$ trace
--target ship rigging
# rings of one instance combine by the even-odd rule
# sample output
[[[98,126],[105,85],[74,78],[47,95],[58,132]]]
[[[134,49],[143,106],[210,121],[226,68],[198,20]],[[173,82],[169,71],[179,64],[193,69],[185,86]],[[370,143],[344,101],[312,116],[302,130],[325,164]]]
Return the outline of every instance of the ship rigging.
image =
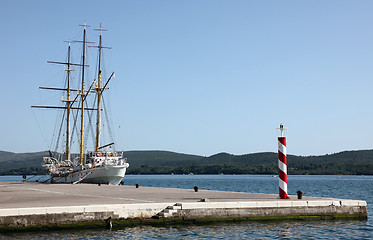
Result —
[[[59,91],[63,91],[66,99],[61,99],[63,106],[32,106],[33,108],[62,109],[63,111],[62,121],[60,125],[55,151],[50,151],[50,156],[43,158],[42,166],[48,170],[51,182],[60,183],[76,183],[80,182],[89,183],[97,183],[117,185],[121,182],[129,165],[123,157],[123,152],[115,151],[115,146],[110,129],[108,128],[109,136],[111,136],[111,141],[101,144],[103,131],[102,126],[102,112],[106,113],[106,119],[109,123],[104,101],[103,94],[108,89],[108,85],[114,76],[114,71],[106,81],[102,81],[102,50],[109,47],[102,46],[102,32],[105,31],[100,23],[100,29],[94,29],[100,31],[99,38],[99,45],[90,47],[98,48],[97,80],[92,81],[87,91],[86,88],[86,70],[89,66],[86,62],[87,45],[94,43],[86,41],[87,26],[84,22],[83,29],[83,41],[69,41],[67,62],[47,61],[50,63],[64,65],[67,73],[66,82],[64,88],[44,87],[40,87],[40,89]],[[71,63],[71,43],[82,43],[82,57],[81,63]],[[71,89],[71,73],[74,67],[79,67],[81,71],[80,89]],[[94,132],[94,145],[93,150],[86,153],[86,145],[89,132]],[[61,134],[63,128],[65,128],[64,145],[63,155],[58,153],[58,148],[60,140]],[[74,143],[78,143],[79,154],[72,154],[72,147]],[[94,131],[92,125],[93,113],[95,113],[95,129]],[[73,141],[74,132],[79,133],[76,141]],[[93,95],[92,107],[88,100]],[[86,131],[86,124],[90,128]],[[85,118],[88,114],[88,120]]]

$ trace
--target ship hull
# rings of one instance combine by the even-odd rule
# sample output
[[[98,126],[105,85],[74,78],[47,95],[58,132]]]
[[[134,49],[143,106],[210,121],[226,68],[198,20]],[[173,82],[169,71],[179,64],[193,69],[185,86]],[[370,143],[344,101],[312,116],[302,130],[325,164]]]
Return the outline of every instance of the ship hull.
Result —
[[[87,177],[81,182],[88,183],[94,183],[98,184],[99,183],[113,185],[119,185],[120,183],[123,179],[126,172],[126,167],[122,166],[104,166],[106,167],[101,167],[95,168],[93,169],[91,174],[87,175]]]
[[[72,172],[62,177],[53,177],[53,183],[87,183],[98,184],[119,185],[123,179],[126,172],[126,166],[120,165],[122,166],[112,166],[103,166]]]

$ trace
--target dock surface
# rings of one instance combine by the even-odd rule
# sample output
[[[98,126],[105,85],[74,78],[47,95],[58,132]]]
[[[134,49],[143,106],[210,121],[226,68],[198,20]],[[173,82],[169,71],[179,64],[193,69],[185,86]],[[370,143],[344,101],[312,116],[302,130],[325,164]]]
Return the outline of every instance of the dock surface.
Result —
[[[279,218],[308,216],[329,217],[367,217],[366,201],[329,198],[323,198],[304,196],[301,200],[291,194],[290,200],[278,199],[278,194],[265,194],[200,190],[196,192],[192,189],[184,189],[124,186],[118,186],[86,184],[44,184],[32,182],[0,182],[0,227],[17,227],[39,225],[71,224],[84,222],[103,221],[109,217],[114,220],[162,219],[166,218],[186,220],[190,219],[217,218],[240,218],[275,217]]]
[[[277,194],[264,194],[236,192],[230,192],[203,190],[196,192],[192,189],[161,188],[151,187],[119,186],[88,184],[43,184],[32,182],[2,182],[0,185],[0,209],[9,208],[28,207],[45,207],[66,206],[108,204],[137,204],[141,203],[184,202],[197,202],[203,199],[207,199],[211,202],[234,202],[257,201],[275,201],[279,200]],[[303,197],[303,201],[312,200],[326,200],[326,198],[307,197]],[[291,196],[291,199],[298,201],[297,196]]]

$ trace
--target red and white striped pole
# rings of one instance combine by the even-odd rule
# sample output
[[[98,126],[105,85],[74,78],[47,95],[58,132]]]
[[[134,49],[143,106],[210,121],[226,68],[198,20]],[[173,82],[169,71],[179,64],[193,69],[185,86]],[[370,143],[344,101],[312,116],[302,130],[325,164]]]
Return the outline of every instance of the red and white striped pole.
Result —
[[[290,199],[287,194],[287,169],[286,148],[286,138],[284,135],[284,130],[283,124],[280,124],[280,129],[279,127],[280,132],[280,136],[278,138],[278,155],[279,175],[279,195],[280,199]]]

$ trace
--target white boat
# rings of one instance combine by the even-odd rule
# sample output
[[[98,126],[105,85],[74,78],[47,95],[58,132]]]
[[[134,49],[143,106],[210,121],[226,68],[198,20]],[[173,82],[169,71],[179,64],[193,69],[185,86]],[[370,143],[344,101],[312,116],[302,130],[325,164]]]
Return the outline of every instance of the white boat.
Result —
[[[47,168],[50,176],[51,183],[91,183],[115,185],[119,185],[125,176],[126,170],[129,166],[129,165],[123,157],[123,153],[111,152],[90,152],[84,164],[78,164],[67,161],[59,161],[53,157],[44,157],[42,164],[43,167]]]
[[[65,135],[64,154],[59,154],[50,150],[50,156],[43,158],[42,165],[49,173],[51,183],[91,183],[117,185],[121,183],[129,165],[123,157],[123,152],[113,150],[114,142],[109,143],[101,146],[101,115],[103,110],[102,103],[103,92],[107,89],[107,85],[114,76],[114,71],[104,85],[101,81],[101,53],[103,48],[102,43],[102,28],[96,30],[100,30],[99,45],[97,46],[99,53],[97,74],[97,80],[93,81],[88,90],[85,90],[85,68],[89,66],[85,64],[86,44],[86,29],[87,25],[84,23],[83,41],[75,41],[83,44],[82,64],[75,64],[70,62],[70,42],[68,48],[68,58],[67,62],[56,62],[48,61],[51,63],[66,65],[67,76],[64,88],[59,88],[41,87],[41,89],[56,90],[66,92],[66,99],[62,99],[64,106],[31,106],[38,108],[43,108],[64,109],[65,124],[61,125],[65,127]],[[85,120],[85,111],[92,111],[96,113],[96,117],[95,142],[94,151],[84,153],[86,147],[84,146]],[[72,111],[76,111],[76,117],[80,113],[80,118],[74,118],[81,123],[74,122],[73,127],[77,128],[80,124],[80,129],[74,129],[81,134],[79,138],[76,142],[79,144],[79,154],[75,154],[74,161],[71,152],[72,135],[71,124],[72,120],[70,116]],[[70,88],[70,73],[72,70],[71,66],[77,66],[81,68],[81,89],[75,90]],[[87,96],[93,93],[96,95],[93,107],[87,107]],[[71,97],[72,93],[77,93],[74,98]]]

